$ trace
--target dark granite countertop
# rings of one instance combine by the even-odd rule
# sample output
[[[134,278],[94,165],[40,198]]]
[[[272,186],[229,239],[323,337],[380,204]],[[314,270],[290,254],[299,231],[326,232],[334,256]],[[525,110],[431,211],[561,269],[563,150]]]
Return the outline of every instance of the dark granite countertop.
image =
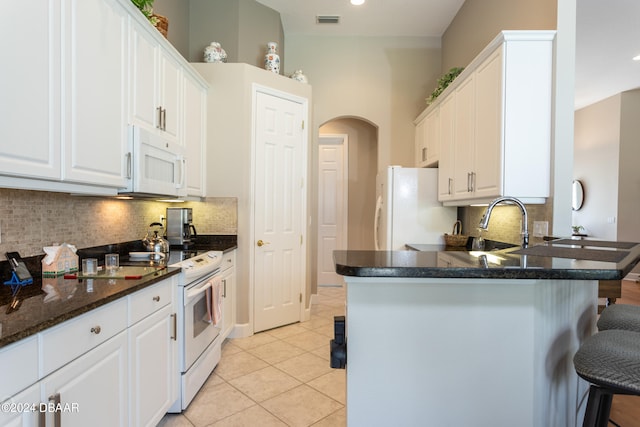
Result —
[[[179,273],[182,269],[169,267],[161,269],[138,280],[122,279],[64,279],[64,275],[56,278],[44,278],[35,276],[32,284],[18,287],[14,302],[12,286],[4,285],[0,288],[0,348],[11,343],[18,341],[41,331],[133,293]]]
[[[640,244],[631,242],[607,242],[595,240],[581,240],[561,239],[523,249],[517,246],[509,248],[490,251],[473,251],[466,248],[451,248],[435,245],[421,245],[407,244],[408,251],[334,251],[334,259],[337,273],[344,276],[367,277],[444,278],[545,279],[602,280],[622,280],[640,260]]]
[[[30,336],[58,324],[133,293],[179,273],[182,269],[169,267],[156,269],[153,273],[144,276],[140,279],[64,279],[64,275],[56,278],[42,278],[40,261],[44,255],[25,258],[25,262],[34,279],[32,284],[18,287],[0,284],[0,348]],[[128,252],[143,250],[140,242],[136,241],[77,250],[80,257],[96,256],[102,261],[105,253],[116,252],[121,254],[121,263],[128,258]],[[237,239],[235,235],[200,235],[191,249],[200,250],[219,250],[226,252],[237,248]],[[10,279],[10,270],[6,261],[1,261],[0,266],[0,274],[2,283]]]

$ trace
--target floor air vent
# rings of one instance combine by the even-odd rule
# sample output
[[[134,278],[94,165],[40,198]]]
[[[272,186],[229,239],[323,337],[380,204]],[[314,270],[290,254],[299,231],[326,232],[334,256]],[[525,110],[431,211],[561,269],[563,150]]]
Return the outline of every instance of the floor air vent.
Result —
[[[340,21],[340,16],[321,15],[317,15],[319,16],[316,16],[316,20],[317,24],[338,24]]]

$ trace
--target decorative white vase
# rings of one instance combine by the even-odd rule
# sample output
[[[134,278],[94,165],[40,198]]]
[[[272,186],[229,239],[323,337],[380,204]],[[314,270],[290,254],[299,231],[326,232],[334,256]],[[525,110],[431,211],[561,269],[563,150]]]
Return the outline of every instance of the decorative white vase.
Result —
[[[268,49],[265,58],[264,64],[266,70],[271,71],[277,74],[281,73],[280,72],[280,58],[277,52],[277,43],[273,42],[266,43]]]
[[[218,42],[213,42],[205,48],[204,53],[204,61],[208,63],[223,63],[227,61],[227,54]]]

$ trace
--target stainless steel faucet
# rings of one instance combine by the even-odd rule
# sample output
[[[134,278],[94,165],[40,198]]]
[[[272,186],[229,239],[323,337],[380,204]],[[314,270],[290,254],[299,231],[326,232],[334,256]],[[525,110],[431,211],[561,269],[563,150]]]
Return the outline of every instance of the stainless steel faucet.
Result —
[[[527,211],[525,205],[521,201],[516,198],[508,196],[505,196],[494,199],[488,206],[480,222],[479,227],[482,229],[487,230],[489,221],[493,208],[497,205],[501,203],[511,203],[516,205],[520,208],[523,217],[522,222],[523,248],[527,247],[529,242],[528,225],[528,216]]]

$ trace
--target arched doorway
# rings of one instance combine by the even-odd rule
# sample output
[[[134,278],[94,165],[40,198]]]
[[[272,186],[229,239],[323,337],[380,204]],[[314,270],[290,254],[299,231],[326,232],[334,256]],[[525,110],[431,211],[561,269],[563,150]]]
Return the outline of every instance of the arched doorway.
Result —
[[[337,249],[374,249],[373,229],[375,206],[376,176],[378,168],[378,128],[366,120],[350,117],[342,117],[331,120],[319,127],[319,153],[317,169],[318,197],[318,235],[316,251],[318,255],[317,285],[329,285],[337,283],[328,283],[327,266],[333,267],[332,261],[327,262],[327,255],[330,251],[331,239],[322,239],[324,231],[319,228],[327,226],[320,223],[322,215],[342,221],[336,228],[342,235],[336,237]],[[346,179],[335,180],[335,184],[343,185],[343,188],[319,188],[326,184],[331,185],[332,180],[321,176],[324,167],[319,163],[323,161],[322,150],[323,141],[336,143],[335,137],[348,141],[345,146],[343,172]],[[348,194],[345,203],[332,202],[344,194]],[[339,211],[333,210],[333,204],[338,209],[345,209]]]

